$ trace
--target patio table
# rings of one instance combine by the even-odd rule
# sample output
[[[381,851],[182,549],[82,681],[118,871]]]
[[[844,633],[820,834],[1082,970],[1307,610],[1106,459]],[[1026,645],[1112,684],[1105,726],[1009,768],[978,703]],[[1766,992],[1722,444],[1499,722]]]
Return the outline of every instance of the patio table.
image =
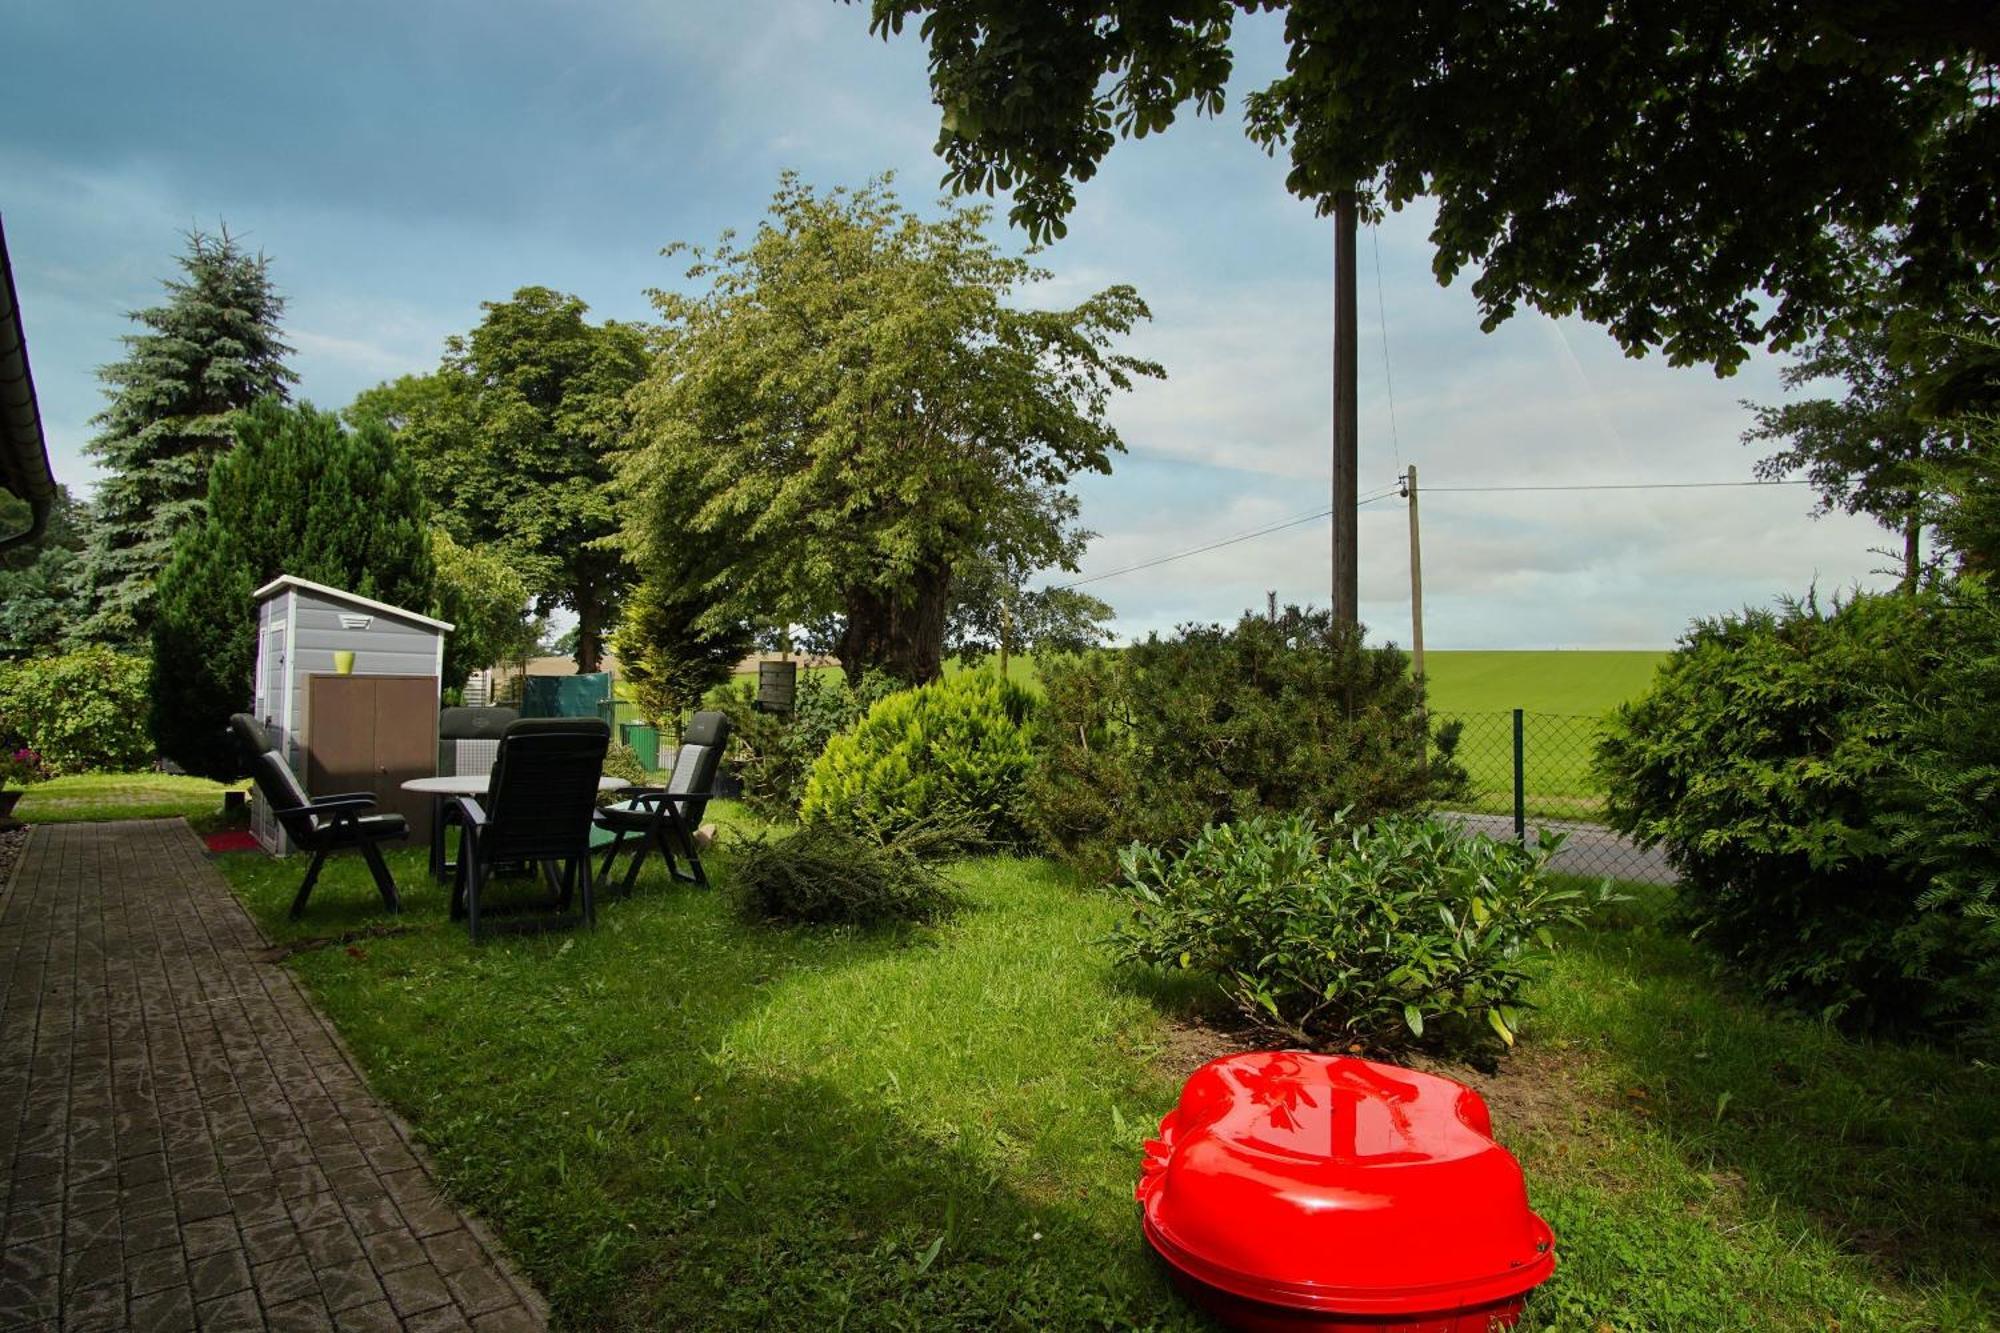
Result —
[[[456,870],[455,863],[447,860],[445,853],[445,818],[448,802],[458,796],[485,796],[490,786],[490,771],[485,774],[451,775],[410,779],[401,784],[402,790],[432,796],[434,800],[430,857],[430,869],[434,879],[445,880]],[[598,786],[601,792],[620,791],[631,785],[626,779],[600,775]]]

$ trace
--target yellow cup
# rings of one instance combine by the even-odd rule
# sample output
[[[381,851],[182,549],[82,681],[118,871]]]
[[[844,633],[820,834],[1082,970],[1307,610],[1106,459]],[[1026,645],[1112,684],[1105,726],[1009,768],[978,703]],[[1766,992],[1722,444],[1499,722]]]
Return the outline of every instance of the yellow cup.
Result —
[[[333,655],[336,673],[343,675],[352,674],[355,662],[355,653],[351,650],[335,650]]]

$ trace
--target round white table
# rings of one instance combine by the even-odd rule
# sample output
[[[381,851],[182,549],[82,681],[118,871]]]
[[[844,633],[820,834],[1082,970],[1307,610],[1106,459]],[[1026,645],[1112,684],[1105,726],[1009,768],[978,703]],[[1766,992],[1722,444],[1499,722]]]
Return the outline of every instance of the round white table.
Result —
[[[453,797],[483,795],[489,790],[490,772],[486,774],[451,775],[409,779],[400,784],[402,790],[434,796],[430,867],[435,878],[446,879],[456,867],[446,859],[445,817],[447,802]],[[601,775],[597,782],[600,792],[620,791],[632,785],[626,779]]]

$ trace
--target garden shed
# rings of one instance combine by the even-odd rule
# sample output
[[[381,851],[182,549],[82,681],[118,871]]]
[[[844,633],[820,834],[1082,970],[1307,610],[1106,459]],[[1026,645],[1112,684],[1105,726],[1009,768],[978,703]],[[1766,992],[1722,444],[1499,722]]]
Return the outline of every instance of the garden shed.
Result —
[[[403,792],[404,780],[435,775],[444,636],[454,627],[446,621],[286,574],[255,592],[258,645],[252,708],[310,795],[372,792],[379,812],[405,815],[415,846],[428,839],[432,805],[429,797]],[[253,802],[253,832],[266,849],[281,855],[290,849],[272,814],[259,798]]]

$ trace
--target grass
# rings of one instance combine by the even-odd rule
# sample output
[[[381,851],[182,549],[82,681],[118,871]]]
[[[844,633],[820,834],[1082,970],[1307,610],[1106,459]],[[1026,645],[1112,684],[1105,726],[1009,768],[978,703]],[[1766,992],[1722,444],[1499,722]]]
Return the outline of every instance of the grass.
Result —
[[[60,777],[27,786],[14,814],[29,824],[152,818],[185,817],[201,831],[222,827],[226,822],[222,814],[224,794],[230,787],[204,779],[149,771],[125,774],[88,774]]]
[[[410,906],[397,934],[304,950],[291,958],[382,1092],[428,1139],[453,1192],[492,1220],[569,1327],[1200,1328],[1147,1257],[1130,1197],[1141,1145],[1194,1063],[1236,1040],[1194,1023],[1187,992],[1112,972],[1098,946],[1117,909],[1045,861],[974,860],[953,869],[970,909],[943,927],[897,933],[779,930],[735,924],[712,893],[667,885],[655,869],[633,900],[607,903],[597,932],[468,945],[412,851],[394,862]],[[1562,1267],[1531,1303],[1525,1329],[1574,1330],[1987,1329],[2000,1294],[2000,1075],[1921,1048],[1851,1042],[1826,1027],[1766,1012],[1717,982],[1702,954],[1658,923],[1658,899],[1644,896],[1568,942],[1538,992],[1543,1008],[1495,1075],[1456,1070],[1489,1088],[1501,1134],[1527,1165],[1533,1200],[1558,1230]],[[273,937],[330,937],[382,922],[360,866],[345,858],[328,871],[305,924],[283,918],[301,867],[251,854],[219,858],[227,876]]]
[[[1427,698],[1435,711],[1451,714],[1503,712],[1518,708],[1537,713],[1598,716],[1646,691],[1659,664],[1669,655],[1663,651],[1435,651],[1426,653]]]

